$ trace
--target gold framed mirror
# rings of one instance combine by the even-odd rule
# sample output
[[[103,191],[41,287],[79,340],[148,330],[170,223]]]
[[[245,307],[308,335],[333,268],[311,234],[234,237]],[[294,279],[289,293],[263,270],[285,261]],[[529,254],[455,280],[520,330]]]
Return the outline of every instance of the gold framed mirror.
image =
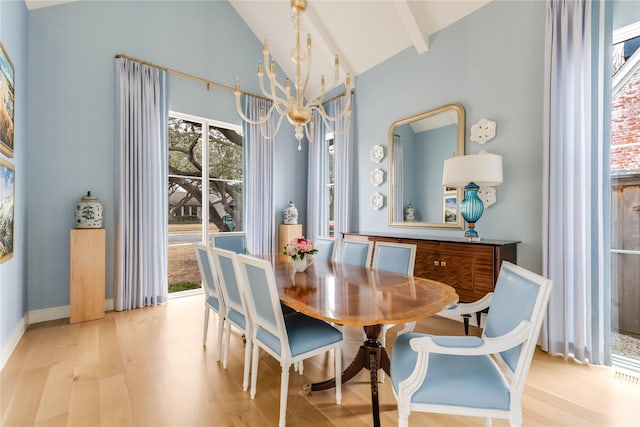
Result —
[[[464,108],[459,103],[452,103],[396,121],[390,126],[388,135],[389,167],[389,226],[455,229],[464,229],[464,221],[459,212],[459,206],[463,196],[463,190],[445,188],[442,184],[442,179],[444,160],[453,156],[464,155],[465,115]]]

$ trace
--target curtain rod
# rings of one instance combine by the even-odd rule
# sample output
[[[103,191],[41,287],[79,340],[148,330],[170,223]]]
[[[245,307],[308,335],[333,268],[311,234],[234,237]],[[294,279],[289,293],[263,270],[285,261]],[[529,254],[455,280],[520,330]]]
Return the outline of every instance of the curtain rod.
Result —
[[[117,54],[114,58],[122,58],[136,62],[180,76],[198,81],[206,84],[208,92],[210,89],[211,85],[234,93],[236,89],[229,86],[205,79],[189,74],[155,64],[133,57],[122,54]],[[268,101],[272,101],[271,99],[245,91],[241,91],[242,94],[251,96]],[[344,91],[343,93],[336,95],[323,103],[326,103],[345,95]]]

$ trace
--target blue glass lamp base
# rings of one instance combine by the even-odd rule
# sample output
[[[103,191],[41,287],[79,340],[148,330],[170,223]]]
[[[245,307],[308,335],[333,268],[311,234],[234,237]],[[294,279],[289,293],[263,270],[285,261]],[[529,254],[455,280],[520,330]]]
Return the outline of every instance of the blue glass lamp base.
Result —
[[[481,241],[480,237],[474,228],[469,227],[465,232],[464,237],[466,239],[470,241]]]
[[[479,220],[483,213],[484,209],[484,204],[477,194],[480,187],[471,181],[465,188],[465,197],[460,206],[460,213],[468,224],[468,228],[465,232],[464,237],[470,241],[480,241],[480,237],[475,229],[475,223]]]

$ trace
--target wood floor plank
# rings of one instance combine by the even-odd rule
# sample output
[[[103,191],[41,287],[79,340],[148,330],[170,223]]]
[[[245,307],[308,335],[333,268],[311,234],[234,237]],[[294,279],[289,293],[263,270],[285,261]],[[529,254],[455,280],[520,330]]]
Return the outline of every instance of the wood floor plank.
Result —
[[[126,379],[124,373],[100,380],[99,388],[100,392],[100,425],[115,427],[130,427],[134,426],[133,414],[130,403]]]
[[[67,414],[69,409],[69,404],[74,376],[74,367],[72,363],[68,361],[64,361],[52,365],[49,370],[48,375],[36,416],[36,422],[43,421],[49,419],[55,419],[57,416]]]
[[[37,421],[34,425],[34,427],[64,427],[68,426],[68,413],[65,413],[49,418]]]
[[[28,370],[22,373],[20,380],[12,394],[7,410],[2,416],[2,426],[9,427],[15,426],[20,427],[34,425],[36,416],[41,401],[41,397],[45,386],[49,371],[49,367],[41,367]]]
[[[227,370],[216,360],[217,330],[213,319],[209,325],[207,346],[202,346],[203,304],[202,295],[170,300],[164,305],[125,312],[108,312],[104,319],[71,325],[65,319],[30,326],[0,375],[0,405],[2,427],[51,426],[150,426],[185,427],[210,425],[236,427],[277,425],[279,414],[280,376],[281,369],[278,362],[262,351],[260,355],[257,397],[252,401],[242,387],[244,344],[239,333],[232,332]],[[638,425],[636,414],[640,404],[640,385],[617,379],[610,368],[581,365],[539,351],[535,353],[523,398],[524,426],[628,427]],[[343,386],[342,405],[336,405],[334,390],[319,391],[307,396],[303,390],[304,384],[333,376],[333,355],[319,355],[305,362],[304,376],[291,369],[288,395],[287,426],[370,426],[372,421],[368,371],[364,371]],[[414,413],[409,419],[412,426],[424,425],[450,427],[483,426],[485,421],[476,417],[459,417],[446,415]],[[417,322],[416,331],[441,335],[463,335],[462,323],[435,317]],[[397,408],[388,378],[380,387],[381,426],[397,426]],[[345,328],[343,367],[349,363],[362,341],[362,331],[358,328]],[[391,353],[397,327],[393,327],[387,335],[387,343]],[[493,426],[508,426],[507,420],[494,420]],[[481,331],[473,326],[470,333],[477,335]]]
[[[89,375],[81,374],[76,371],[82,371],[82,366],[74,371],[74,379],[71,388],[69,407],[68,422],[70,426],[96,426],[100,425],[100,381],[91,374],[92,370],[88,369],[82,372],[89,372]],[[91,349],[88,353],[94,353]]]

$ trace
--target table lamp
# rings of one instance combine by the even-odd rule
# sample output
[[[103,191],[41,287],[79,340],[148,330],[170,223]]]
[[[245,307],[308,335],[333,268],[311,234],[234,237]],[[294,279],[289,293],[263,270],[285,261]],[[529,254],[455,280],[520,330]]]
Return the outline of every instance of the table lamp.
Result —
[[[478,191],[481,186],[495,187],[503,182],[502,156],[489,153],[481,153],[479,154],[459,156],[445,160],[443,174],[443,185],[449,187],[464,188],[465,192],[464,199],[460,205],[460,213],[469,226],[465,232],[464,237],[471,241],[479,241],[480,237],[475,229],[475,224],[480,218],[484,210],[484,204],[478,196]]]

